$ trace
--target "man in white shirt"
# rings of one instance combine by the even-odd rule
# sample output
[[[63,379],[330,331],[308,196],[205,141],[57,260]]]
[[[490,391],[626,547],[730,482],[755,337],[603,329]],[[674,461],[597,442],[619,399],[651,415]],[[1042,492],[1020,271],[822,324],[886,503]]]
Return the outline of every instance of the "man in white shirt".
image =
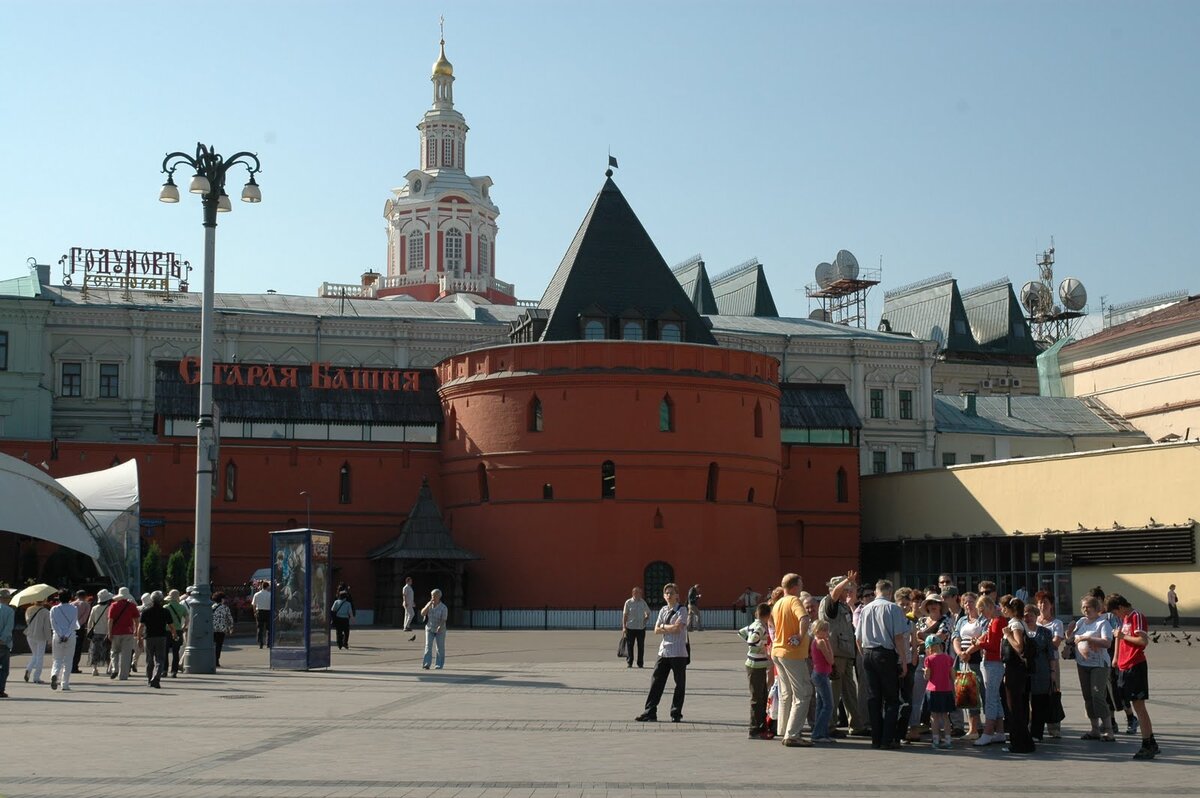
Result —
[[[269,582],[262,582],[259,590],[254,593],[251,599],[251,603],[255,612],[257,642],[260,648],[271,646],[270,631],[271,593]]]
[[[642,588],[634,587],[630,598],[624,604],[622,623],[626,639],[626,652],[627,668],[631,668],[633,663],[635,642],[637,647],[637,668],[643,668],[644,658],[645,632],[650,612],[648,605],[644,600]]]
[[[663,694],[668,673],[674,676],[674,691],[670,710],[672,722],[681,722],[686,686],[686,670],[691,658],[688,648],[688,609],[680,603],[676,584],[669,583],[664,586],[663,598],[666,603],[660,610],[654,629],[654,633],[662,635],[650,690],[643,713],[634,718],[640,722],[657,722],[657,706]]]
[[[51,675],[51,690],[60,688],[64,691],[70,691],[69,683],[72,660],[75,649],[76,633],[79,627],[77,607],[71,604],[72,597],[69,591],[63,591],[59,597],[59,604],[50,609],[50,621],[52,633],[51,644],[53,660]]]
[[[409,575],[405,580],[405,584],[402,591],[402,599],[405,616],[404,621],[404,631],[412,633],[412,624],[415,618],[415,602],[413,584],[413,578]],[[416,635],[414,632],[409,639],[410,642],[416,639]]]

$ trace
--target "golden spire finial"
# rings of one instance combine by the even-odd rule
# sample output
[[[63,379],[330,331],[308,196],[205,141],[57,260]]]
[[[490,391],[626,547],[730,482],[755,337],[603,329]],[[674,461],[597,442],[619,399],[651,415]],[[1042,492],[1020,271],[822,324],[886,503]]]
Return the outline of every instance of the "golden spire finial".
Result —
[[[452,64],[446,59],[444,48],[444,17],[439,16],[440,42],[440,51],[439,58],[433,67],[433,75],[440,75],[453,76],[453,69]]]

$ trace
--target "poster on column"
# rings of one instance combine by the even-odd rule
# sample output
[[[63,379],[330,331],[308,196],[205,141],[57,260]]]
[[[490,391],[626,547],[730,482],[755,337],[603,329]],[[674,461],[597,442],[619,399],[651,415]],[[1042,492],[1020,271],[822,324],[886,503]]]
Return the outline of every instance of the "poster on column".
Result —
[[[305,529],[270,532],[272,544],[272,604],[271,615],[273,644],[270,653],[270,667],[276,669],[304,670],[330,667],[328,604],[332,538],[331,532]]]
[[[329,608],[331,603],[330,590],[330,575],[332,536],[328,533],[313,531],[311,535],[309,565],[310,582],[311,586],[309,606],[310,607],[308,668],[327,668],[330,664],[330,627]]]

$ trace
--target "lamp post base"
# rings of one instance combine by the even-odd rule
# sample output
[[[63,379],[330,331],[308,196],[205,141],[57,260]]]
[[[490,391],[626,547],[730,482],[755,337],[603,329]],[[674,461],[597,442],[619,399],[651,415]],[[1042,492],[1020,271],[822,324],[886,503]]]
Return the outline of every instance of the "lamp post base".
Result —
[[[212,608],[210,588],[206,585],[197,587],[190,594],[186,602],[189,610],[189,629],[185,651],[186,672],[190,674],[212,674],[216,673],[215,652],[212,624]]]

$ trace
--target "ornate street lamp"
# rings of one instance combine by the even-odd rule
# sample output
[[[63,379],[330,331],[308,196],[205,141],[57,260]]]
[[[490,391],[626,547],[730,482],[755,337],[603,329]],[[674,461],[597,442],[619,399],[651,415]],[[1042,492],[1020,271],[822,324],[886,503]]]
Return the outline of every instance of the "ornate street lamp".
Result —
[[[181,196],[173,178],[176,169],[184,165],[195,171],[188,188],[190,193],[201,195],[205,233],[201,331],[199,411],[197,425],[196,504],[195,508],[194,591],[190,598],[190,628],[186,650],[187,672],[209,674],[216,673],[213,643],[210,576],[212,488],[217,456],[213,419],[213,329],[215,228],[217,212],[230,212],[231,204],[225,190],[226,176],[231,167],[242,166],[249,172],[249,179],[241,194],[243,202],[256,203],[261,201],[261,193],[254,177],[262,169],[255,153],[239,152],[226,160],[211,147],[197,143],[195,156],[182,152],[169,153],[163,160],[162,171],[168,176],[159,194],[160,202],[178,203]]]

